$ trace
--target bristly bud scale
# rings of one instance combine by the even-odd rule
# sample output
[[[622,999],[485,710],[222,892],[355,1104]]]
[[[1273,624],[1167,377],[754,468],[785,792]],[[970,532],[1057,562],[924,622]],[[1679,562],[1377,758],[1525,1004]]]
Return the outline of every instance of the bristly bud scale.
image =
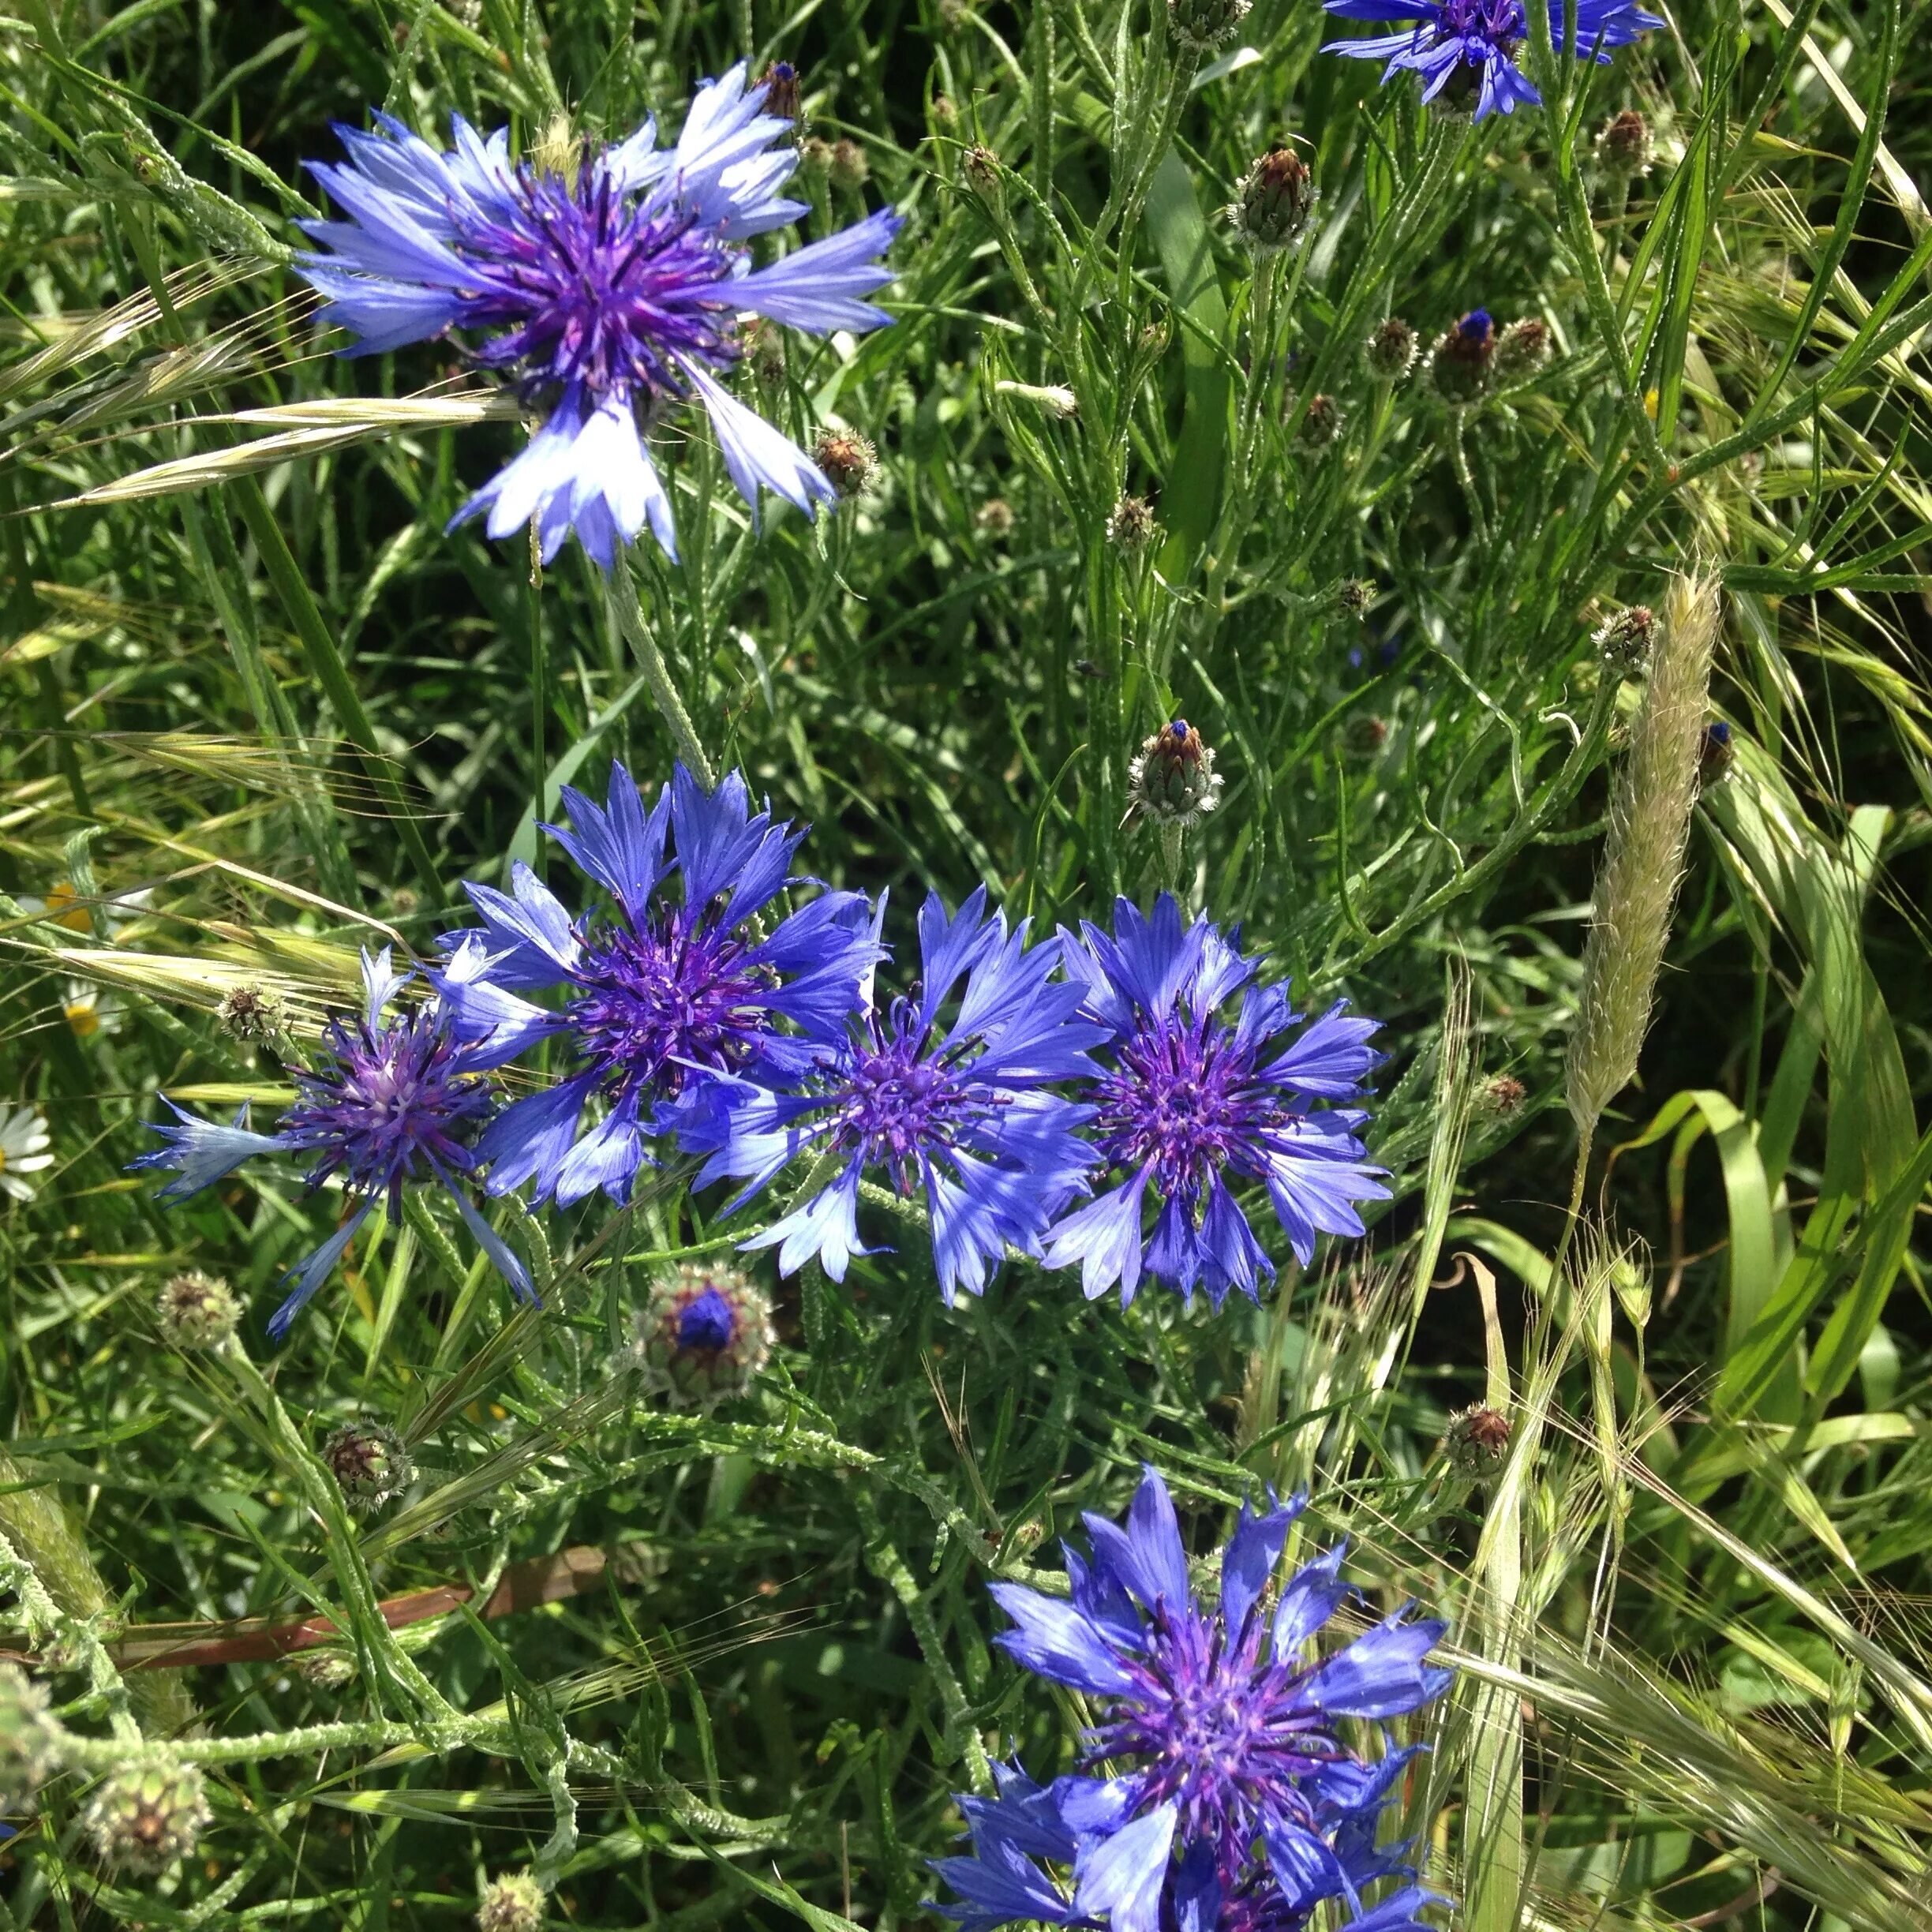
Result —
[[[1108,541],[1121,552],[1134,555],[1150,547],[1159,536],[1159,528],[1151,505],[1145,497],[1124,494],[1117,502],[1107,520],[1106,534]]]
[[[191,1270],[173,1276],[163,1285],[157,1300],[156,1320],[163,1341],[170,1346],[184,1350],[204,1350],[218,1346],[234,1335],[242,1313],[239,1301],[225,1279]]]
[[[0,1663],[0,1814],[25,1811],[42,1785],[62,1766],[63,1733],[51,1714],[47,1692],[16,1665]]]
[[[1594,154],[1599,167],[1607,174],[1627,181],[1649,171],[1655,155],[1653,137],[1646,118],[1635,109],[1625,109],[1604,123],[1594,138]]]
[[[1175,719],[1147,739],[1129,767],[1129,815],[1160,825],[1189,829],[1218,806],[1225,781],[1215,770],[1215,751],[1185,719]]]
[[[1473,1475],[1491,1472],[1501,1464],[1507,1453],[1511,1430],[1508,1417],[1492,1408],[1477,1404],[1457,1412],[1451,1417],[1443,1444],[1452,1462],[1463,1473]]]
[[[1641,707],[1631,724],[1629,749],[1613,788],[1608,834],[1593,895],[1593,918],[1586,947],[1578,1018],[1566,1060],[1566,1095],[1586,1158],[1603,1110],[1634,1074],[1646,1031],[1682,871],[1703,747],[1710,671],[1719,626],[1719,591],[1716,578],[1679,578],[1670,590]]]
[[[1252,0],[1168,0],[1168,17],[1170,31],[1179,44],[1198,54],[1208,53],[1230,39],[1252,9]]]
[[[283,1036],[286,1029],[286,1009],[280,995],[270,988],[253,983],[230,987],[223,995],[216,1010],[217,1022],[225,1033],[238,1041],[268,1043]]]
[[[359,1675],[356,1659],[345,1649],[333,1646],[320,1646],[300,1653],[294,1664],[297,1676],[312,1689],[335,1692],[346,1687]]]
[[[775,61],[769,66],[762,79],[766,91],[762,111],[767,115],[796,122],[798,118],[800,99],[800,77],[798,69],[789,62]]]
[[[743,331],[740,338],[743,353],[756,381],[764,388],[774,389],[783,381],[786,370],[786,360],[783,336],[777,327],[764,318],[754,318]]]
[[[527,1871],[504,1874],[489,1881],[481,1889],[475,1920],[478,1932],[540,1932],[545,1915],[545,1894],[537,1880]]]
[[[1592,641],[1604,665],[1621,674],[1628,676],[1640,671],[1649,661],[1655,631],[1655,616],[1649,606],[1640,605],[1622,608],[1610,615],[1593,634]]]
[[[110,1867],[138,1874],[156,1875],[192,1852],[212,1815],[206,1801],[202,1772],[193,1765],[133,1762],[110,1771],[95,1791],[85,1810],[84,1823],[100,1860]]]
[[[1492,370],[1495,382],[1503,386],[1526,380],[1546,368],[1552,358],[1554,346],[1546,324],[1535,318],[1524,318],[1507,325],[1497,337]]]
[[[1260,257],[1275,253],[1290,245],[1303,233],[1316,195],[1311,171],[1292,149],[1282,145],[1255,160],[1239,185],[1239,198],[1229,212],[1235,230],[1252,253]]]
[[[673,1402],[709,1406],[744,1394],[769,1360],[774,1342],[769,1294],[750,1277],[731,1265],[687,1263],[654,1286],[645,1307],[635,1318],[635,1339],[617,1365],[641,1372],[646,1387]]]
[[[1341,614],[1360,621],[1364,618],[1376,597],[1377,586],[1372,581],[1363,578],[1345,578],[1337,584],[1333,594],[1335,608]]]
[[[413,1462],[399,1434],[384,1424],[367,1423],[347,1425],[332,1432],[324,1443],[320,1456],[334,1476],[349,1508],[358,1515],[373,1511],[409,1484],[414,1475]]]
[[[1298,429],[1297,440],[1306,450],[1320,451],[1332,446],[1340,436],[1345,424],[1345,414],[1336,399],[1325,393],[1319,393],[1309,398]]]
[[[833,144],[819,136],[808,136],[799,143],[799,168],[807,177],[824,182],[829,177],[833,163]]]
[[[1364,349],[1364,361],[1372,380],[1392,385],[1403,381],[1412,370],[1420,350],[1417,332],[1404,319],[1391,316],[1380,324],[1367,339]]]
[[[1440,398],[1453,407],[1468,406],[1481,399],[1490,386],[1496,346],[1496,331],[1493,320],[1486,310],[1477,309],[1466,314],[1439,339],[1431,351],[1428,369],[1431,382]]]
[[[840,499],[848,500],[864,492],[871,486],[878,467],[875,446],[867,438],[850,429],[828,429],[820,433],[814,449],[814,459],[831,482]]]
[[[1386,746],[1391,732],[1387,720],[1373,714],[1351,717],[1344,731],[1344,741],[1346,749],[1356,756],[1372,757]]]

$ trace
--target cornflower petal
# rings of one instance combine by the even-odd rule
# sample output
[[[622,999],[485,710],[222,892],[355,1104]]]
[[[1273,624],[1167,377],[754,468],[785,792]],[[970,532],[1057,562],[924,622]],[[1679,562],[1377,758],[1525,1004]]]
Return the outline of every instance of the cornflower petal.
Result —
[[[1174,1806],[1163,1805],[1085,1852],[1076,1867],[1076,1908],[1084,1915],[1108,1912],[1110,1932],[1159,1932],[1161,1901],[1178,1817]]]
[[[374,1198],[365,1199],[331,1235],[283,1279],[294,1284],[285,1300],[270,1320],[266,1330],[271,1340],[278,1343],[284,1339],[296,1318],[331,1273],[374,1207]]]
[[[283,1151],[284,1144],[279,1136],[259,1134],[245,1128],[249,1108],[244,1103],[229,1124],[210,1121],[188,1112],[164,1094],[159,1097],[176,1116],[176,1124],[153,1122],[152,1130],[163,1136],[165,1145],[139,1155],[127,1164],[130,1170],[169,1170],[178,1176],[158,1190],[156,1199],[172,1204],[183,1201],[229,1174],[255,1155]]]
[[[1425,1667],[1421,1660],[1443,1636],[1447,1626],[1439,1620],[1405,1623],[1406,1612],[1393,1615],[1316,1668],[1308,1681],[1307,1694],[1336,1716],[1368,1718],[1385,1718],[1412,1711],[1440,1694],[1452,1679],[1451,1672]]]
[[[1221,1612],[1226,1640],[1230,1648],[1240,1646],[1246,1634],[1249,1616],[1264,1592],[1283,1550],[1288,1530],[1305,1505],[1305,1496],[1295,1496],[1288,1503],[1257,1515],[1245,1501],[1224,1555],[1222,1574]]]
[[[989,1587],[995,1600],[1013,1620],[1014,1629],[1000,1633],[994,1641],[1035,1674],[1094,1694],[1125,1694],[1136,1688],[1136,1679],[1098,1628],[1072,1605],[1015,1584],[996,1583]]]

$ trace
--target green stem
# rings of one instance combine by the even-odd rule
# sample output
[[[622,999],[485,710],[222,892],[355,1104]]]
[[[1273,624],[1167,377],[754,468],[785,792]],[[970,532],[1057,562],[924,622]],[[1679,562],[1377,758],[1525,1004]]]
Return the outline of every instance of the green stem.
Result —
[[[605,579],[606,594],[613,621],[630,643],[670,732],[680,760],[706,790],[713,788],[717,782],[713,766],[699,741],[689,713],[646,622],[623,550],[619,549]]]

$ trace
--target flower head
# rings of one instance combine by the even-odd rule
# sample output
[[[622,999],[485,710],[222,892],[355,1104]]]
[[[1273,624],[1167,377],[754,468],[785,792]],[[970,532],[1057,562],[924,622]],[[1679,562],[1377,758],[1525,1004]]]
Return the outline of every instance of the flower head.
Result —
[[[1260,1278],[1275,1271],[1229,1185],[1249,1180],[1264,1185],[1294,1252],[1305,1264],[1319,1233],[1362,1234],[1354,1202],[1387,1196],[1354,1133],[1367,1117],[1360,1109],[1312,1104],[1352,1099],[1380,1057],[1365,1043],[1378,1023],[1350,1015],[1341,1002],[1290,1039],[1296,1021],[1282,984],[1256,984],[1258,964],[1204,917],[1184,930],[1176,901],[1163,893],[1150,920],[1125,899],[1118,901],[1111,936],[1087,923],[1080,938],[1061,934],[1069,975],[1085,988],[1087,1011],[1107,1028],[1110,1063],[1094,1089],[1097,1148],[1120,1183],[1062,1221],[1048,1238],[1049,1266],[1082,1265],[1084,1291],[1091,1299],[1118,1282],[1124,1305],[1133,1298],[1144,1269],[1189,1296],[1201,1284],[1218,1308],[1231,1287],[1256,1297]],[[1159,1208],[1150,1237],[1142,1236],[1144,1202],[1151,1191]],[[1219,1015],[1238,994],[1240,1005],[1231,1022]]]
[[[696,1402],[708,1406],[746,1391],[769,1360],[774,1341],[769,1297],[756,1282],[734,1267],[687,1262],[654,1286],[646,1307],[635,1317],[635,1342],[625,1353],[625,1365],[641,1371],[647,1387],[676,1402]]]
[[[466,888],[485,924],[444,939],[451,957],[437,981],[479,1063],[500,1066],[552,1035],[568,1046],[577,1064],[568,1078],[508,1106],[481,1136],[478,1158],[492,1164],[489,1191],[503,1194],[534,1180],[537,1198],[570,1204],[601,1188],[615,1201],[626,1201],[654,1137],[667,1129],[663,1114],[713,1075],[785,1080],[804,1073],[838,1038],[877,952],[862,894],[825,891],[762,933],[758,917],[792,878],[788,868],[804,829],[773,822],[769,809],[753,815],[743,780],[734,773],[709,794],[681,766],[650,810],[624,767],[613,764],[605,807],[565,787],[572,830],[545,828],[608,900],[577,920],[525,865],[512,867],[511,895],[474,883]],[[579,1140],[579,1120],[594,1096],[604,1117]],[[675,872],[681,892],[665,889]]]
[[[358,1515],[372,1511],[409,1485],[414,1475],[413,1462],[400,1436],[386,1424],[373,1422],[346,1424],[329,1434],[320,1448],[320,1458],[334,1477],[349,1509]]]
[[[1325,10],[1341,18],[1404,24],[1389,35],[1326,43],[1322,51],[1387,62],[1383,82],[1407,69],[1424,77],[1423,99],[1461,105],[1473,96],[1474,118],[1541,103],[1541,95],[1516,66],[1515,51],[1528,35],[1524,0],[1324,0]],[[1629,0],[1578,0],[1574,39],[1565,45],[1563,0],[1547,0],[1553,41],[1559,50],[1608,65],[1612,50],[1630,43],[1663,21]]]
[[[869,1170],[882,1174],[902,1197],[925,1196],[941,1292],[949,1306],[960,1288],[977,1294],[1008,1246],[1035,1253],[1040,1234],[1080,1189],[1092,1153],[1076,1132],[1092,1114],[1049,1089],[1094,1072],[1084,1050],[1103,1037],[1103,1029],[1080,1016],[1081,990],[1054,980],[1058,949],[1028,947],[1025,925],[1009,932],[1003,915],[987,911],[983,888],[951,915],[934,894],[919,915],[923,976],[915,990],[881,1007],[871,992],[833,1047],[789,1086],[762,1086],[750,1080],[713,1082],[683,1135],[687,1147],[708,1157],[698,1183],[730,1175],[747,1181],[732,1207],[758,1193],[801,1151],[822,1163],[822,1185],[745,1246],[778,1246],[780,1272],[789,1275],[814,1254],[834,1280],[843,1280],[850,1256],[871,1252],[860,1243],[856,1218],[860,1181]]]
[[[54,1157],[51,1150],[51,1133],[45,1117],[32,1106],[9,1107],[0,1103],[0,1189],[17,1200],[31,1200],[36,1188],[24,1177],[52,1166]]]
[[[672,504],[642,436],[663,411],[697,398],[710,414],[729,474],[756,515],[761,487],[807,509],[833,491],[803,450],[729,394],[719,381],[743,354],[737,320],[746,313],[817,333],[872,328],[888,318],[864,299],[893,278],[878,260],[901,219],[888,209],[761,268],[751,268],[745,243],[807,212],[780,192],[798,163],[787,119],[766,111],[773,81],[748,88],[744,62],[697,90],[675,147],[658,148],[653,121],[616,144],[510,161],[506,131],[484,138],[455,116],[451,150],[440,152],[392,117],[378,114],[374,133],[339,129],[348,160],[310,168],[350,219],[305,224],[328,253],[305,257],[301,272],[329,299],[324,318],[354,331],[357,354],[378,353],[460,329],[478,339],[471,353],[479,366],[507,374],[545,418],[526,450],[459,511],[456,522],[485,513],[489,535],[505,538],[534,519],[546,560],[571,530],[601,565],[649,523],[661,545],[676,555]]]
[[[1174,720],[1145,739],[1128,769],[1129,814],[1156,824],[1189,828],[1217,808],[1225,781],[1215,771],[1215,751],[1205,743],[1199,730],[1181,718]]]
[[[311,1065],[292,1069],[298,1093],[272,1135],[249,1130],[245,1105],[230,1124],[208,1121],[168,1101],[176,1120],[153,1124],[165,1144],[129,1163],[131,1168],[170,1170],[177,1176],[159,1192],[170,1204],[187,1199],[258,1155],[301,1155],[310,1163],[305,1180],[312,1189],[337,1178],[353,1208],[335,1232],[294,1271],[290,1294],[268,1324],[270,1335],[279,1340],[337,1264],[378,1200],[387,1201],[391,1220],[400,1220],[404,1185],[431,1181],[445,1189],[492,1262],[519,1294],[534,1301],[536,1293],[526,1267],[485,1220],[462,1184],[478,1167],[477,1136],[496,1105],[480,1061],[453,1034],[449,1009],[440,1002],[391,1016],[388,1009],[414,975],[394,972],[389,949],[361,956],[365,999],[359,1013],[334,1018]]]
[[[1304,1648],[1351,1593],[1339,1579],[1340,1547],[1304,1566],[1287,1581],[1271,1615],[1262,1603],[1301,1499],[1257,1515],[1245,1507],[1222,1559],[1219,1606],[1206,1607],[1196,1597],[1170,1496],[1159,1474],[1147,1470],[1124,1527],[1089,1515],[1090,1555],[1066,1550],[1070,1601],[1010,1583],[991,1586],[1014,1625],[996,1640],[1028,1670],[1093,1699],[1099,1720],[1086,1735],[1080,1770],[1045,1788],[1003,1768],[995,1799],[960,1799],[974,1837],[974,1856],[940,1862],[937,1869],[967,1902],[944,1908],[972,1932],[1021,1919],[1091,1925],[1104,1915],[1112,1932],[1155,1932],[1173,1926],[1297,1932],[1322,1900],[1346,1899],[1361,1927],[1411,1926],[1430,1895],[1409,1884],[1365,1910],[1362,1893],[1383,1879],[1413,1879],[1402,1846],[1377,1847],[1377,1824],[1412,1749],[1365,1761],[1342,1742],[1340,1720],[1381,1720],[1416,1710],[1446,1688],[1451,1674],[1423,1661],[1446,1627],[1397,1613],[1325,1659],[1305,1660]]]

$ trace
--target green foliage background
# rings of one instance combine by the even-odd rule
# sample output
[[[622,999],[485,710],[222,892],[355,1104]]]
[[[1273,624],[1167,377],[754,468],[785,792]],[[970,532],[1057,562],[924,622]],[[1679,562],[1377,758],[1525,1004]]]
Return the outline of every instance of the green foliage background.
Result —
[[[1551,106],[1471,129],[1319,54],[1313,0],[1259,0],[1225,54],[1196,71],[1140,1],[19,0],[0,11],[0,1099],[44,1110],[57,1164],[0,1204],[0,1646],[40,1664],[93,1754],[0,1851],[0,1926],[451,1925],[474,1911],[478,1874],[536,1863],[558,1919],[601,1926],[920,1923],[927,1860],[950,1846],[951,1794],[1014,1743],[1044,1774],[1067,1762],[1079,1717],[990,1649],[987,1583],[1047,1558],[1083,1507],[1114,1511],[1155,1459],[1193,1510],[1204,1552],[1257,1481],[1309,1485],[1305,1542],[1346,1533],[1371,1605],[1442,1604],[1465,1668],[1408,1801],[1478,1932],[1530,1925],[1923,1924],[1932,1346],[1916,1240],[1931,1139],[1925,859],[1926,9],[1898,1],[1668,8],[1668,27],[1606,68],[1525,50]],[[841,423],[874,440],[879,473],[818,523],[749,525],[691,415],[661,437],[684,560],[635,553],[640,607],[710,754],[813,826],[813,869],[895,897],[895,934],[928,884],[953,900],[983,881],[1016,916],[1080,919],[1173,878],[1316,1002],[1345,993],[1389,1022],[1374,1144],[1396,1196],[1369,1239],[1259,1309],[1185,1310],[1151,1290],[1126,1314],[1010,1266],[983,1303],[942,1309],[915,1230],[843,1291],[781,1294],[782,1348],[754,1397],[708,1416],[636,1407],[607,1365],[665,1258],[730,1239],[666,1181],[631,1213],[555,1225],[548,1307],[526,1316],[426,1211],[383,1230],[271,1357],[260,1333],[327,1207],[250,1179],[174,1211],[122,1172],[164,1088],[208,1106],[288,1090],[212,1023],[223,987],[277,985],[311,1028],[352,983],[356,947],[429,948],[460,882],[543,867],[535,822],[617,756],[662,776],[672,742],[595,572],[573,548],[539,575],[474,526],[444,533],[469,492],[521,445],[514,415],[444,346],[346,362],[292,269],[294,222],[319,212],[304,159],[381,105],[433,132],[452,110],[526,143],[676,121],[693,81],[744,54],[799,62],[809,133],[857,143],[869,182],[819,178],[818,234],[884,199],[906,214],[897,323],[859,342],[788,343],[743,393],[807,441]],[[1737,748],[1706,789],[1641,1079],[1600,1134],[1574,1239],[1561,1100],[1585,926],[1617,751],[1640,693],[1597,658],[1593,628],[1624,605],[1662,602],[1674,573],[1714,572],[1725,597],[1714,709]],[[1538,319],[1558,351],[1466,418],[1369,380],[1368,330],[1390,312],[1427,341],[1473,307]],[[215,1820],[200,1852],[159,1881],[105,1872],[76,1821],[117,1751],[204,1762]],[[1176,856],[1122,818],[1128,757],[1149,731],[1183,714],[1218,748],[1221,808]],[[1321,198],[1305,249],[1256,271],[1223,214],[1252,158],[1292,136]],[[379,1418],[401,1430],[420,1470],[401,1504],[351,1523],[313,1455],[332,1426]],[[329,1616],[346,1682],[284,1660],[136,1668],[159,1643],[234,1642],[233,1619]],[[159,1283],[182,1267],[224,1273],[251,1309],[243,1351],[204,1357],[158,1345]],[[1451,1410],[1486,1396],[1516,1425],[1502,1470],[1478,1481],[1438,1445]],[[1594,167],[1591,136],[1612,111],[1641,108],[1659,159],[1626,197]],[[391,1632],[376,1597],[474,1586],[471,1604]],[[1125,552],[1107,535],[1123,492],[1150,496],[1162,534]]]

